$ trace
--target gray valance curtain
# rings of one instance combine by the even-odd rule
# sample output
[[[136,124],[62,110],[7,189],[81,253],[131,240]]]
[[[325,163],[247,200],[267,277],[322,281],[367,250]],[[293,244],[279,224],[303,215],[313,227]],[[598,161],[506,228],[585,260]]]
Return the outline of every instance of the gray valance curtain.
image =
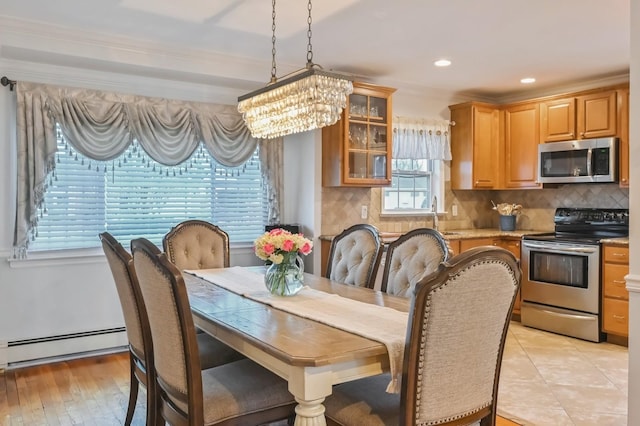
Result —
[[[58,123],[67,142],[86,157],[100,161],[111,160],[121,155],[134,140],[157,162],[169,166],[174,166],[188,159],[201,142],[217,162],[227,167],[238,167],[250,158],[259,143],[263,177],[270,199],[269,221],[276,223],[279,218],[281,185],[280,168],[283,147],[282,138],[263,142],[251,136],[235,106],[153,98],[127,94],[18,82],[17,87],[17,113],[18,175],[16,225],[14,236],[14,251],[19,258],[25,255],[30,233],[37,224],[37,211],[42,202],[46,188],[46,178],[55,166],[54,158],[57,150],[55,128]]]

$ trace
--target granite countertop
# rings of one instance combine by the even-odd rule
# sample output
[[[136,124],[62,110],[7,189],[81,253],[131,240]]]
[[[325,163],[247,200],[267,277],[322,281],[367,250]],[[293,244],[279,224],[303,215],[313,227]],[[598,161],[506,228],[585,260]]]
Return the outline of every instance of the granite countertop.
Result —
[[[459,240],[464,239],[506,237],[520,238],[525,235],[545,233],[551,231],[537,230],[526,230],[502,231],[497,228],[484,228],[480,229],[466,229],[446,230],[440,231],[446,240]],[[404,233],[384,232],[380,232],[383,243],[389,243],[394,241],[400,236]],[[324,240],[331,241],[335,235],[320,235],[320,240]]]
[[[629,237],[620,237],[618,238],[606,238],[599,240],[604,244],[617,245],[624,246],[628,246],[629,244]]]

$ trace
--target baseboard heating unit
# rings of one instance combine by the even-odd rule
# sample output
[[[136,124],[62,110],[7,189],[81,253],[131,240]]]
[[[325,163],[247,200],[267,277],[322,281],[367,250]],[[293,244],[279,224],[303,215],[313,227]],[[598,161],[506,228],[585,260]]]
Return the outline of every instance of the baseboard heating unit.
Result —
[[[68,359],[82,356],[88,353],[105,353],[119,351],[128,344],[125,327],[90,331],[38,338],[10,341],[5,344],[0,344],[0,369],[13,368],[19,366],[33,365],[47,362],[51,362],[52,358],[59,359]]]

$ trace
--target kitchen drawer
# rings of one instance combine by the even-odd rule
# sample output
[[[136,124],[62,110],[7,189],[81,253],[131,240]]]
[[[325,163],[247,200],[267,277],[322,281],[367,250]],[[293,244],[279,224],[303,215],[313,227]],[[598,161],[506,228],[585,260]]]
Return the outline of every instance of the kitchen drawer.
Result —
[[[626,301],[607,298],[605,296],[603,306],[603,331],[620,336],[628,337],[628,302]]]
[[[604,245],[604,262],[621,263],[629,264],[629,248],[624,246],[620,246]]]
[[[629,265],[605,263],[603,273],[603,293],[605,297],[612,297],[614,298],[628,300],[628,292],[626,288],[626,282],[624,277],[629,273]]]

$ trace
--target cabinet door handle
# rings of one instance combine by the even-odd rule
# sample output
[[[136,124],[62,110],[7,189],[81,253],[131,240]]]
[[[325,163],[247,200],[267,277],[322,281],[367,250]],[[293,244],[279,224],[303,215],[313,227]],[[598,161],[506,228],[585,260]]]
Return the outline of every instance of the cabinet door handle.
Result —
[[[624,320],[625,318],[625,316],[616,315],[612,315],[614,319],[620,320]]]
[[[624,280],[612,280],[613,283],[624,284],[626,284],[626,281]]]

